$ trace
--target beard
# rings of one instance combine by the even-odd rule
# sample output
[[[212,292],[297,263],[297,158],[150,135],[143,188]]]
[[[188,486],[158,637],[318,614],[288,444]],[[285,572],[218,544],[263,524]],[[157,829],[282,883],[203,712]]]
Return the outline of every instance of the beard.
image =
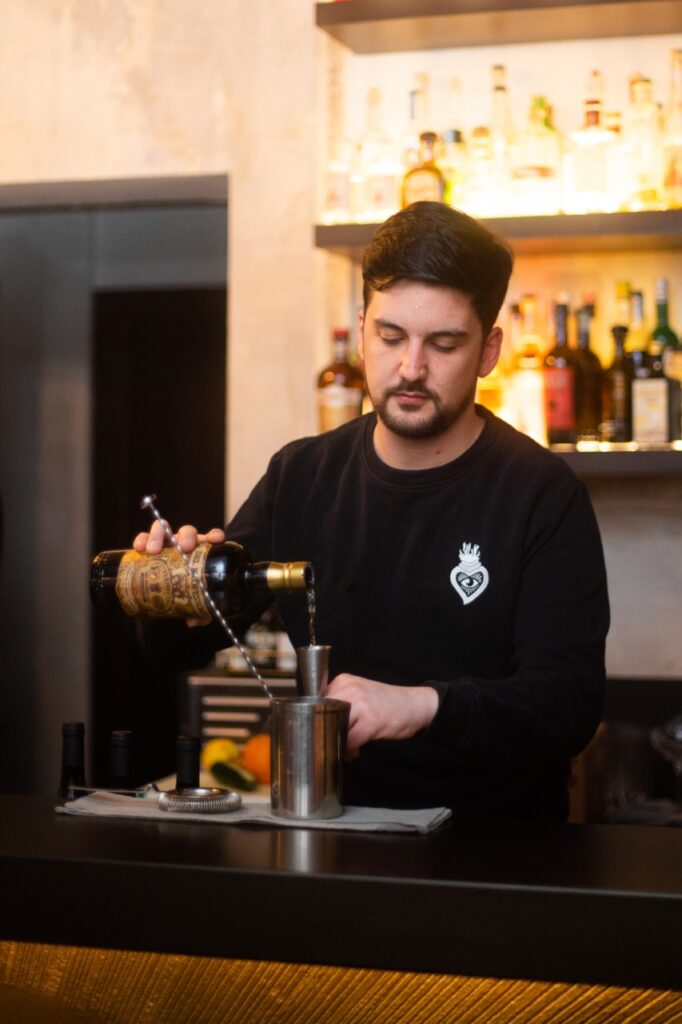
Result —
[[[377,400],[370,394],[376,415],[390,432],[400,437],[408,439],[427,439],[437,437],[445,432],[458,421],[474,401],[476,389],[476,382],[457,402],[450,405],[444,405],[441,398],[423,385],[418,383],[406,384],[388,390]],[[389,409],[389,398],[400,394],[413,395],[422,395],[429,399],[432,405],[431,411],[425,414],[422,410],[401,409],[396,413]]]

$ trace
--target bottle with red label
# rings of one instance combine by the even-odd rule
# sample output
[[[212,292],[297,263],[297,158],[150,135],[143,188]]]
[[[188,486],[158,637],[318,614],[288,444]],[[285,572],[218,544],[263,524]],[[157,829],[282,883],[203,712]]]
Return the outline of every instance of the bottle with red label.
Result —
[[[575,357],[568,344],[568,303],[563,295],[555,304],[554,313],[554,345],[545,356],[543,364],[543,375],[547,436],[549,444],[574,444],[576,439],[575,386]]]

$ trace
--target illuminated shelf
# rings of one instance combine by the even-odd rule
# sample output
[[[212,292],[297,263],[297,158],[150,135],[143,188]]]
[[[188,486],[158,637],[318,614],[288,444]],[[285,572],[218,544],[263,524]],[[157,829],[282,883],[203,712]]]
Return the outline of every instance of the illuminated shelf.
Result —
[[[555,448],[554,450],[574,471],[580,477],[627,477],[655,476],[666,477],[682,475],[682,450],[668,449],[637,451],[587,451],[563,450]]]
[[[658,250],[678,248],[682,243],[682,208],[677,210],[630,213],[546,216],[489,219],[485,221],[492,230],[507,239],[517,254],[533,254],[630,250]],[[315,243],[318,247],[359,261],[365,247],[377,229],[379,224],[342,224],[338,225],[316,225],[315,230]]]
[[[356,53],[365,54],[526,42],[667,34],[682,31],[682,4],[677,0],[598,0],[577,3],[573,0],[426,0],[350,0],[344,3],[316,3],[316,25]]]

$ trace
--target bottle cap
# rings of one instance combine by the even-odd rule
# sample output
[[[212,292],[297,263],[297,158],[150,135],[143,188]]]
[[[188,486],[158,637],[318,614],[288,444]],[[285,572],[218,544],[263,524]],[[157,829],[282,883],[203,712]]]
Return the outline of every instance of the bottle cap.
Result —
[[[461,144],[464,140],[463,133],[458,129],[446,129],[443,134],[443,139],[446,144]]]

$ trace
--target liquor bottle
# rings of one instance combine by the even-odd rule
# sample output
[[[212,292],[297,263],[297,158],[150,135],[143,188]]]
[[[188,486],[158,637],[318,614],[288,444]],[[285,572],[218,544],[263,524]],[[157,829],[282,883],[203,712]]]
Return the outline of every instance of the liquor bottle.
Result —
[[[631,320],[626,342],[626,351],[632,360],[634,377],[646,375],[646,366],[648,358],[648,348],[649,336],[645,327],[644,300],[643,292],[639,289],[631,291]]]
[[[641,444],[661,444],[680,438],[680,382],[669,378],[664,374],[663,349],[659,342],[651,341],[649,347],[648,359],[642,371],[632,382],[632,404],[633,440]]]
[[[419,158],[417,164],[406,172],[403,179],[402,194],[402,204],[403,208],[417,201],[425,201],[443,202],[445,189],[445,179],[442,171],[437,163],[435,150],[437,139],[436,133],[428,131],[420,134],[420,145]]]
[[[347,223],[352,220],[351,203],[351,179],[350,144],[335,140],[330,147],[330,154],[325,173],[324,182],[324,195],[322,201],[322,223],[329,225]]]
[[[364,187],[364,196],[362,220],[369,222],[381,222],[398,210],[401,169],[393,147],[384,132],[382,120],[382,95],[379,89],[371,88],[367,98],[367,126],[362,145],[362,175]]]
[[[661,120],[658,106],[654,100],[652,80],[637,74],[630,80],[630,106],[624,123],[623,142],[627,157],[627,168],[629,175],[627,206],[631,211],[655,210],[663,207],[663,173]]]
[[[313,566],[307,562],[252,562],[248,553],[242,545],[231,540],[218,545],[200,544],[188,556],[190,567],[174,547],[167,547],[155,555],[128,550],[101,551],[93,560],[91,568],[90,591],[96,606],[103,609],[120,609],[128,615],[142,615],[152,618],[205,618],[211,616],[211,610],[201,590],[199,581],[203,580],[212,599],[224,616],[236,615],[246,611],[261,595],[279,590],[294,591],[313,589],[314,581]]]
[[[78,798],[78,790],[86,786],[85,773],[84,740],[85,727],[83,722],[68,721],[62,724],[62,755],[60,780],[58,790],[58,796],[62,799],[69,801]]]
[[[349,331],[345,328],[335,328],[332,333],[333,349],[332,362],[321,371],[317,380],[318,423],[320,432],[331,430],[360,415],[362,406],[364,383],[361,371],[349,361]]]
[[[669,299],[668,280],[664,277],[657,277],[655,287],[656,322],[650,336],[649,347],[653,346],[660,349],[663,354],[663,360],[665,365],[668,354],[677,350],[679,346],[678,336],[669,324]]]
[[[630,280],[621,279],[616,281],[615,293],[616,297],[615,322],[620,325],[626,327],[629,333],[632,319],[632,290]]]
[[[514,135],[506,77],[506,66],[499,64],[492,66],[492,96],[490,130],[493,170],[495,186],[502,207],[497,214],[509,213],[509,201],[511,162],[511,157]]]
[[[614,136],[602,123],[602,108],[603,80],[600,72],[592,71],[589,80],[587,94],[584,104],[584,122],[582,127],[570,135],[564,165],[563,207],[566,213],[614,212],[618,206],[618,195],[612,188],[612,158],[615,142]]]
[[[669,102],[664,125],[664,194],[666,205],[673,208],[682,207],[682,49],[676,49],[671,52],[671,73]]]
[[[176,782],[175,786],[177,790],[198,788],[200,781],[200,767],[201,745],[200,736],[182,735],[177,737],[176,744]]]
[[[505,196],[498,193],[494,170],[492,142],[489,127],[480,125],[474,128],[469,136],[467,146],[468,168],[468,176],[463,207],[471,216],[479,218],[490,217],[503,214],[505,206]]]
[[[511,194],[512,212],[518,215],[554,215],[560,211],[561,201],[560,175],[561,159],[561,139],[556,129],[551,126],[551,109],[545,96],[533,96],[526,124],[519,133],[512,147]]]
[[[611,327],[615,348],[614,359],[606,371],[604,381],[604,420],[602,424],[603,439],[610,442],[626,442],[632,440],[632,396],[631,392],[633,376],[632,362],[625,350],[625,342],[628,331],[627,326],[618,324]]]
[[[576,439],[575,393],[575,359],[568,345],[568,303],[563,296],[555,303],[554,314],[555,333],[553,346],[546,354],[543,361],[544,396],[547,437],[549,444],[574,444]]]
[[[132,741],[134,736],[130,730],[116,730],[111,732],[110,741],[109,787],[114,790],[132,790],[134,785],[133,748]]]
[[[468,160],[464,135],[461,129],[461,121],[462,109],[460,80],[456,77],[452,77],[448,86],[448,105],[447,120],[443,130],[439,161],[445,180],[444,201],[454,208],[463,209],[466,201],[466,189],[468,174]]]
[[[415,166],[419,160],[419,141],[421,133],[431,130],[430,117],[430,82],[429,75],[424,72],[419,72],[414,76],[413,86],[408,95],[408,122],[402,149],[403,173]]]
[[[546,347],[542,338],[538,332],[537,319],[537,298],[535,294],[528,293],[521,296],[519,302],[522,324],[519,350],[515,359],[510,381],[509,408],[511,422],[521,431],[543,445],[547,444],[547,434],[545,412],[542,354]]]
[[[604,373],[599,357],[590,349],[590,332],[592,316],[589,305],[579,307],[577,314],[577,348],[575,352],[575,407],[577,440],[596,441],[600,439],[600,425],[602,421],[602,398]]]

